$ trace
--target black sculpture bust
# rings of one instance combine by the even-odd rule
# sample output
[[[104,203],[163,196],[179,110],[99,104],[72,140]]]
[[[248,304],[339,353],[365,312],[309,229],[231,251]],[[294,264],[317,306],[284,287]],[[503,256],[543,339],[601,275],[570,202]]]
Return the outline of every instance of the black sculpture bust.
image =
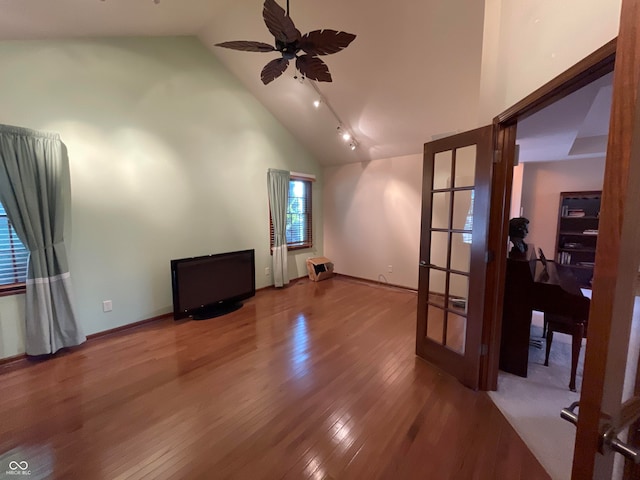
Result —
[[[528,229],[529,219],[522,217],[511,218],[509,222],[509,234],[510,240],[513,246],[509,255],[516,255],[523,254],[528,250],[528,246],[525,242],[524,239],[528,233]]]

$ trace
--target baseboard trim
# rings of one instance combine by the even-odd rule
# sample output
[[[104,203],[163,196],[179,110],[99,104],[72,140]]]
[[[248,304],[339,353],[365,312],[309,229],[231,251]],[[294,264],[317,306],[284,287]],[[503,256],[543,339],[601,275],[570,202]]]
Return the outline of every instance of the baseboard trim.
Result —
[[[13,356],[0,359],[0,372],[10,364],[19,362],[23,361],[27,359],[27,357],[26,353],[22,353],[24,354],[20,354]]]
[[[26,367],[45,360],[81,349],[91,344],[96,340],[112,335],[119,334],[138,328],[144,325],[172,317],[173,313],[171,312],[156,316],[143,320],[93,334],[87,336],[87,341],[82,344],[77,346],[64,348],[53,354],[34,356],[30,356],[25,353],[1,359],[0,360],[0,375],[5,373]]]
[[[372,286],[393,288],[414,293],[417,293],[417,290],[412,288],[400,285],[383,282],[377,281],[372,280],[340,273],[336,273],[336,277],[341,277],[348,280],[356,281],[362,283],[368,284]]]
[[[164,314],[163,314],[139,321],[132,323],[124,325],[111,329],[100,332],[95,333],[87,336],[87,342],[107,336],[116,334],[136,328],[146,324],[158,321],[173,316],[173,312],[169,312]]]
[[[290,279],[288,284],[280,288],[287,288],[292,286],[297,282],[304,279],[308,279],[308,275],[304,275],[296,278]],[[267,286],[256,289],[256,293],[261,291],[275,289],[277,288],[272,284],[271,285],[267,285]]]

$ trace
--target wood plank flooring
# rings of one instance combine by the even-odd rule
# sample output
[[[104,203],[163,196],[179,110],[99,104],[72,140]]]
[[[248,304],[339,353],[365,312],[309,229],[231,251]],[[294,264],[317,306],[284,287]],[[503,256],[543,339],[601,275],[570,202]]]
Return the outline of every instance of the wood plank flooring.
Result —
[[[283,290],[262,290],[241,309],[226,316],[200,322],[164,320],[92,341],[85,346],[22,369],[0,369],[0,479],[4,477],[11,461],[28,462],[31,478],[82,479],[479,479],[533,480],[550,478],[484,392],[473,392],[414,356],[416,294],[338,277],[318,283],[301,280]]]

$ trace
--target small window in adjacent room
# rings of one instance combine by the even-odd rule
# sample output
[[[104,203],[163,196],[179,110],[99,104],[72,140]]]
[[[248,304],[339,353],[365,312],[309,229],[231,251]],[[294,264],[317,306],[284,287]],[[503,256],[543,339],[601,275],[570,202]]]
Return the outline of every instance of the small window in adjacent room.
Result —
[[[24,283],[26,278],[28,257],[28,251],[18,237],[13,227],[6,214],[4,207],[0,204],[0,294],[6,294],[24,291]]]
[[[299,178],[292,176],[289,183],[289,196],[287,214],[286,237],[288,250],[292,250],[312,247],[312,210],[311,206],[312,190],[312,181],[304,178]],[[272,249],[274,245],[274,238],[273,225],[271,224],[271,245]]]

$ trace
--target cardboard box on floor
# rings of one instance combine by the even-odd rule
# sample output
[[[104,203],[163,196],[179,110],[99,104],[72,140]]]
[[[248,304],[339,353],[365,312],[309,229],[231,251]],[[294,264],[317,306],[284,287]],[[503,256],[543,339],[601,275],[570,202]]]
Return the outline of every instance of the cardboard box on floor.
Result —
[[[328,258],[324,257],[314,257],[306,260],[307,267],[308,273],[310,280],[315,281],[319,281],[324,280],[333,276],[334,265]]]

